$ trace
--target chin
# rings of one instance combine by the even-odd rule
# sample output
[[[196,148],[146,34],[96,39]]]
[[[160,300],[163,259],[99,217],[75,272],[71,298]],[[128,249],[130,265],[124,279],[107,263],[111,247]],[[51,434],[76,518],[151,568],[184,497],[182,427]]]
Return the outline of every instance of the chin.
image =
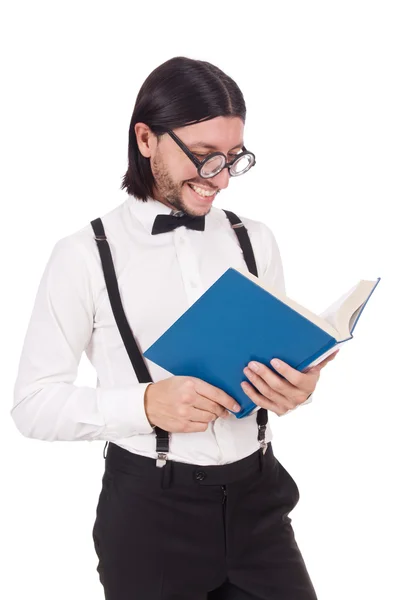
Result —
[[[185,212],[193,216],[202,216],[208,214],[217,195],[216,192],[211,198],[202,197],[198,194],[192,190],[188,184],[184,184],[183,189],[182,197],[183,203],[186,207]]]

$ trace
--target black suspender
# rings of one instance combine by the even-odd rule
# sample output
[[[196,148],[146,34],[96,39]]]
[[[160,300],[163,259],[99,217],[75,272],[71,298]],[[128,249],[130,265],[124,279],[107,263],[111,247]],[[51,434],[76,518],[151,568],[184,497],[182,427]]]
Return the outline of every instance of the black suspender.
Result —
[[[129,325],[122,304],[110,248],[101,219],[97,218],[91,222],[98,248],[103,269],[105,281],[113,314],[122,339],[139,383],[147,383],[153,381],[147,368],[146,364]],[[240,220],[233,212],[224,210],[236,234],[242,249],[245,261],[250,272],[257,277],[258,273],[254,255],[247,229]],[[157,467],[165,466],[169,449],[169,433],[159,427],[155,427],[156,439]],[[266,452],[265,435],[266,426],[268,419],[268,411],[261,408],[257,412],[258,440],[263,452]],[[105,459],[105,451],[109,442],[105,443],[103,455]]]
[[[252,246],[250,240],[247,230],[239,218],[233,212],[223,209],[227,216],[236,234],[243,252],[244,258],[250,273],[258,277],[258,272]]]

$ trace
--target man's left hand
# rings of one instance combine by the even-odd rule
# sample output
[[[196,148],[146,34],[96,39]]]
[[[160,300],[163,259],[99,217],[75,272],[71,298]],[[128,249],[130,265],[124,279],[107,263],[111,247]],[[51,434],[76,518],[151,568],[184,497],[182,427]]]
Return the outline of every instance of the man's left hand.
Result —
[[[281,416],[305,402],[314,391],[318,382],[322,368],[329,362],[333,360],[339,351],[339,349],[317,365],[304,372],[299,371],[290,366],[286,363],[277,358],[279,365],[274,364],[274,358],[271,363],[274,369],[284,377],[281,377],[264,364],[260,363],[256,363],[258,367],[255,373],[253,367],[255,363],[250,363],[244,370],[244,374],[255,387],[246,382],[241,383],[242,388],[248,397],[256,404],[261,407],[272,411]]]

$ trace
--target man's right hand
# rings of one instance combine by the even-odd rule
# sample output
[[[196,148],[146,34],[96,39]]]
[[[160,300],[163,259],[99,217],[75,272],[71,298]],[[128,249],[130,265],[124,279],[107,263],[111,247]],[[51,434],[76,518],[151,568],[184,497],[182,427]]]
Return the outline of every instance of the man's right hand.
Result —
[[[209,422],[213,421],[218,417],[226,417],[230,414],[226,409],[237,413],[241,407],[234,399],[222,390],[198,378],[183,376],[174,376],[151,384],[146,388],[144,404],[147,417],[151,425],[159,427],[171,433],[206,431]]]

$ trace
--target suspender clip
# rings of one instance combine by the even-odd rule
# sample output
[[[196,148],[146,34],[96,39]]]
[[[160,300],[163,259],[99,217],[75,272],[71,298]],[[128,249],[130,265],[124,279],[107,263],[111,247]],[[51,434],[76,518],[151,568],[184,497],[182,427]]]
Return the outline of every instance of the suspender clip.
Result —
[[[268,444],[265,442],[265,438],[266,424],[265,425],[259,424],[258,427],[258,439],[260,447],[262,451],[263,456],[264,455],[267,449]]]
[[[168,454],[159,452],[157,456],[156,465],[156,467],[162,468],[163,467],[166,465],[167,457],[167,455]]]
[[[260,443],[260,447],[263,455],[265,454],[267,449],[268,445],[266,442],[262,441],[258,442]]]

